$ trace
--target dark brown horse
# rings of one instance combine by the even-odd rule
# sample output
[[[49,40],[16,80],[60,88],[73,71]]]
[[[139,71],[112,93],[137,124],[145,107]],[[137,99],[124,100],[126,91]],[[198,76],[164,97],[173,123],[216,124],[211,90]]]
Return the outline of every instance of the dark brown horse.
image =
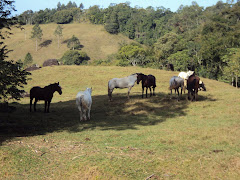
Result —
[[[49,109],[51,101],[53,97],[53,94],[56,90],[61,96],[62,92],[61,88],[62,89],[59,84],[59,82],[57,83],[51,84],[42,88],[37,86],[33,87],[30,91],[30,111],[31,113],[32,106],[32,102],[35,97],[34,107],[34,111],[36,111],[36,104],[38,100],[44,100],[45,102],[45,108],[44,112],[45,112],[49,113]]]
[[[137,83],[138,85],[141,80],[142,82],[142,97],[143,99],[144,89],[146,86],[146,99],[147,97],[147,91],[149,87],[150,91],[150,98],[153,94],[154,97],[155,95],[156,79],[155,76],[151,75],[145,75],[141,73],[139,73],[137,77]],[[153,93],[152,95],[151,86],[153,89]]]
[[[196,102],[197,98],[199,85],[200,78],[197,76],[193,74],[193,75],[190,76],[187,81],[188,98],[188,100],[194,101],[192,100],[195,100]],[[192,99],[191,97],[192,95]]]

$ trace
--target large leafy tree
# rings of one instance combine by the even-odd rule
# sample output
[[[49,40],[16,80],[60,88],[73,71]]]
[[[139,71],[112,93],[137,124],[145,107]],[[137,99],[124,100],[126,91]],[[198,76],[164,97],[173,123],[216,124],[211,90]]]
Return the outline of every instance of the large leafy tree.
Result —
[[[143,47],[139,46],[141,45],[136,44],[132,43],[134,44],[124,45],[120,48],[118,52],[117,57],[119,60],[119,61],[118,65],[122,66],[126,66],[130,65],[134,66],[139,65],[145,65],[148,61],[146,52]]]
[[[62,60],[63,64],[68,65],[80,65],[84,60],[88,60],[88,57],[86,53],[81,51],[75,50],[70,50],[66,51],[60,60],[61,62]]]
[[[38,49],[38,41],[40,41],[41,40],[43,35],[42,30],[39,25],[40,24],[35,24],[33,28],[31,34],[32,32],[32,34],[31,38],[34,39],[35,39],[36,43],[36,52]]]
[[[10,34],[11,26],[12,24],[13,26],[13,21],[7,17],[11,16],[11,11],[15,10],[13,5],[14,1],[0,0],[0,101],[8,101],[9,98],[12,98],[18,100],[20,99],[22,90],[19,89],[24,87],[22,86],[27,83],[27,77],[30,73],[26,72],[26,71],[21,69],[21,64],[19,63],[15,63],[12,61],[6,61],[7,55],[9,51],[3,41],[4,38],[6,38],[5,33],[6,35],[6,31],[5,30],[3,34],[3,29],[8,28],[7,33]]]

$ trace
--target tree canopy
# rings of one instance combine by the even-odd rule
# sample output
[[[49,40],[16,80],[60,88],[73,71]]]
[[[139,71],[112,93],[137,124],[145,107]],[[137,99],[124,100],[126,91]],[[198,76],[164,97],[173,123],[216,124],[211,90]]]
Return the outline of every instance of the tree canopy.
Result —
[[[12,11],[16,10],[14,8],[13,1],[1,0],[0,1],[0,5],[1,3],[0,10],[0,102],[3,101],[7,102],[9,98],[12,98],[18,100],[21,98],[21,93],[24,91],[20,89],[27,83],[27,77],[30,73],[26,72],[26,71],[21,69],[22,64],[18,62],[14,63],[13,61],[6,61],[7,54],[10,52],[7,48],[7,45],[4,44],[3,39],[9,37],[5,34],[10,35],[11,26],[15,23],[14,19],[10,19],[9,16],[11,15],[11,11]],[[3,33],[3,31],[4,27],[5,28],[9,29]]]

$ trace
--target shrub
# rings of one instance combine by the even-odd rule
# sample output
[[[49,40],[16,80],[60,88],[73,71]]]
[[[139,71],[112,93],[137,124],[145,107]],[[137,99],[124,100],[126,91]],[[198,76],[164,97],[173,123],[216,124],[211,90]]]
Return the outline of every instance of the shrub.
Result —
[[[64,63],[62,64],[69,65],[78,65],[83,64],[81,63],[85,60],[89,60],[89,58],[86,53],[81,51],[75,50],[70,50],[66,51],[60,60],[62,62]]]

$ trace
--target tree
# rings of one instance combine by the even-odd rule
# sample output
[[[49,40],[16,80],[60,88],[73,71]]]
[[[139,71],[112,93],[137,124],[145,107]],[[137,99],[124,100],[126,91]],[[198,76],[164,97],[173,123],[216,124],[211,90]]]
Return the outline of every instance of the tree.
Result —
[[[81,3],[80,3],[79,7],[82,11],[84,9],[84,5]]]
[[[146,58],[146,53],[144,49],[140,45],[136,44],[131,44],[127,45],[124,45],[119,49],[117,57],[120,60],[118,65],[122,66],[126,66],[130,65],[134,66],[139,65],[144,65],[149,61]]]
[[[22,86],[26,84],[27,84],[27,77],[30,73],[27,72],[21,68],[22,64],[18,62],[14,63],[11,59],[11,61],[6,61],[7,55],[9,51],[3,41],[6,38],[5,33],[6,35],[6,31],[5,29],[3,34],[2,32],[3,28],[6,28],[9,35],[11,30],[10,25],[14,25],[14,21],[12,19],[8,19],[11,14],[11,10],[12,11],[16,10],[14,8],[13,1],[1,0],[0,1],[0,5],[1,3],[0,10],[0,101],[2,101],[7,102],[10,97],[14,99],[19,100],[21,97],[21,93],[24,91],[19,89],[24,87]]]
[[[33,60],[32,55],[28,52],[25,57],[24,60],[24,65],[25,67],[33,62]]]
[[[104,27],[106,30],[108,32],[112,34],[117,34],[118,32],[119,26],[117,16],[116,12],[115,14],[114,12],[111,16],[111,18]]]
[[[63,35],[62,32],[63,27],[59,25],[58,25],[54,33],[55,37],[56,35],[58,39],[58,47],[59,49],[60,40]]]
[[[238,87],[238,79],[240,76],[240,49],[238,48],[230,48],[232,49],[228,49],[228,51],[229,53],[223,57],[223,61],[228,65],[224,67],[224,74],[232,79],[232,85],[234,85],[234,79],[235,77],[236,87],[237,89]]]
[[[74,50],[82,48],[81,47],[81,45],[79,39],[75,36],[73,35],[71,39],[68,40],[67,47],[71,49],[69,50]]]
[[[32,33],[32,34],[31,38],[36,40],[36,52],[38,50],[37,46],[38,48],[38,40],[41,40],[43,35],[42,31],[39,25],[40,24],[37,24],[35,25],[34,26],[31,33]]]
[[[76,50],[69,50],[67,51],[66,51],[60,60],[61,62],[62,60],[63,64],[68,65],[80,65],[84,60],[88,60],[89,59],[86,53],[84,52],[83,52]]]

